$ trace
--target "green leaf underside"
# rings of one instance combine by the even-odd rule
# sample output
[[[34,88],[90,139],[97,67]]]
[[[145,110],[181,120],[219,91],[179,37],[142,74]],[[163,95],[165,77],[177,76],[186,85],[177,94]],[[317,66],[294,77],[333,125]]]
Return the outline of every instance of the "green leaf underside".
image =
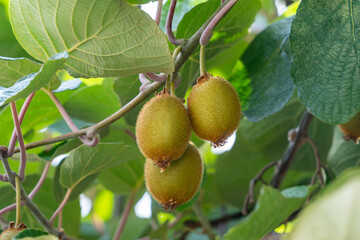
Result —
[[[140,157],[139,151],[137,147],[128,146],[123,143],[99,143],[96,147],[90,148],[84,145],[79,147],[71,152],[69,156],[66,159],[61,169],[60,176],[60,181],[62,185],[68,188],[73,188],[77,185],[88,176],[92,175],[116,165],[130,160],[136,159]]]
[[[328,165],[335,174],[338,175],[342,172],[351,167],[358,167],[360,164],[360,145],[355,144],[353,141],[344,141],[342,133],[337,129],[334,134],[333,143],[332,148],[329,154]]]
[[[309,112],[311,112],[321,120],[328,123],[337,124],[346,122],[360,110],[360,87],[359,50],[360,38],[359,34],[360,26],[359,18],[360,14],[360,6],[357,2],[350,0],[335,0],[331,1],[323,0],[303,0],[299,6],[295,20],[293,22],[290,37],[290,41],[291,51],[294,57],[291,68],[291,74],[298,89],[298,93],[300,98],[307,107]]]
[[[259,121],[281,110],[291,97],[295,87],[292,79],[290,75],[290,59],[286,52],[289,46],[288,37],[290,33],[290,29],[293,18],[288,18],[272,24],[256,37],[249,46],[241,58],[246,68],[248,75],[251,79],[250,86],[253,89],[247,102],[247,109],[243,112],[250,121]]]
[[[44,64],[38,72],[30,74],[20,79],[12,86],[8,88],[0,87],[0,106],[2,106],[18,99],[27,97],[32,93],[47,85],[51,86],[53,79],[53,77],[56,72],[64,63],[68,56],[67,52],[63,52],[55,55],[48,60]]]
[[[34,73],[39,71],[41,67],[41,65],[36,63],[29,59],[25,58],[12,58],[0,57],[0,87],[5,87],[5,88],[9,87],[13,85],[21,78],[22,78],[31,73]]]
[[[341,239],[353,240],[360,239],[360,228],[358,227],[360,222],[360,197],[359,192],[360,184],[359,169],[353,169],[346,172],[333,183],[323,191],[323,194],[302,211],[295,224],[294,228],[287,239],[296,240],[310,239],[325,240],[343,240]]]
[[[216,27],[213,32],[213,36],[209,44],[206,45],[206,62],[211,61],[215,59],[218,54],[233,46],[238,42],[239,42],[246,31],[250,26],[261,7],[261,2],[258,0],[239,0],[225,17]],[[192,36],[214,12],[220,5],[220,0],[211,0],[196,6],[184,15],[178,26],[176,34],[176,38],[188,38]],[[199,48],[197,48],[192,55],[184,65],[181,70],[182,81],[181,84],[177,90],[179,96],[183,96],[188,88],[192,86],[193,83],[199,75]]]
[[[259,200],[253,212],[249,216],[234,227],[225,235],[225,240],[255,240],[260,239],[278,226],[295,211],[301,207],[312,190],[305,186],[299,186],[284,190],[281,192],[269,186],[263,186],[260,195]]]
[[[70,54],[65,66],[72,76],[79,77],[95,77],[126,76],[143,72],[160,72],[171,73],[174,67],[165,37],[154,21],[144,12],[129,4],[124,0],[54,0],[48,1],[32,0],[10,0],[10,18],[14,33],[22,46],[35,58],[44,61],[49,57],[59,52],[66,51]]]

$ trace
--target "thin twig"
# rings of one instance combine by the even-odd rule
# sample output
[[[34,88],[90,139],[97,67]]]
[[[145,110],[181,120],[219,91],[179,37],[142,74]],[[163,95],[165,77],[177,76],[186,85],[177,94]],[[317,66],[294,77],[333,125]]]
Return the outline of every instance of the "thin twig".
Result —
[[[55,211],[50,219],[49,224],[52,226],[54,222],[55,219],[58,215],[63,209],[67,203],[71,195],[73,189],[71,188],[69,188],[66,193],[66,195],[65,195],[63,200],[56,211]]]
[[[296,130],[297,132],[295,139],[292,141],[290,141],[288,146],[280,161],[278,166],[272,179],[270,185],[276,188],[279,188],[281,183],[285,176],[295,156],[297,151],[299,148],[304,142],[303,138],[307,136],[307,130],[314,116],[306,111],[303,116],[301,120],[299,125]]]
[[[113,239],[114,240],[119,240],[123,232],[124,228],[134,203],[137,191],[133,191],[129,198],[124,210],[124,211],[120,220],[114,236]]]
[[[319,151],[315,143],[311,138],[307,137],[305,137],[304,140],[309,143],[312,147],[315,155],[316,161],[316,169],[313,176],[311,181],[311,185],[314,185],[317,177],[318,175],[320,182],[321,186],[324,187],[325,183],[325,182],[321,173],[321,171],[322,165]]]
[[[24,141],[23,136],[21,131],[20,122],[18,116],[15,102],[12,102],[10,103],[12,115],[16,131],[16,134],[18,139],[20,151],[20,159],[19,174],[18,172],[21,181],[23,181],[25,178],[26,158],[26,153]]]
[[[177,1],[178,0],[171,0],[170,6],[166,22],[166,33],[169,40],[172,44],[177,45],[181,45],[184,41],[184,39],[179,39],[175,38],[175,37],[172,30],[172,23],[174,14]]]
[[[200,39],[200,44],[203,45],[207,45],[212,35],[212,31],[219,22],[228,12],[234,5],[237,1],[238,0],[229,0],[224,6],[212,20],[208,26],[207,26]]]
[[[270,168],[278,164],[278,161],[274,161],[269,163],[261,169],[259,173],[250,181],[249,188],[248,192],[244,200],[242,212],[245,215],[247,215],[247,208],[249,203],[253,203],[254,201],[254,188],[256,183],[260,180],[261,180],[266,171]]]
[[[24,118],[26,112],[35,94],[35,92],[34,92],[28,96],[25,101],[21,109],[18,117],[20,124],[21,125]],[[10,141],[7,154],[7,157],[11,157],[13,155],[15,146],[17,140],[16,129],[14,128]]]
[[[213,233],[211,225],[204,214],[199,203],[197,202],[193,204],[192,207],[193,210],[197,216],[204,230],[204,231],[208,236],[210,240],[214,240],[215,238],[215,234]]]
[[[75,124],[73,122],[71,118],[56,96],[49,90],[45,89],[42,90],[50,97],[50,98],[54,103],[65,121],[69,127],[73,132],[75,132],[79,130]],[[93,147],[97,145],[98,141],[97,136],[93,136],[95,137],[90,139],[85,136],[79,136],[79,138],[86,146]]]

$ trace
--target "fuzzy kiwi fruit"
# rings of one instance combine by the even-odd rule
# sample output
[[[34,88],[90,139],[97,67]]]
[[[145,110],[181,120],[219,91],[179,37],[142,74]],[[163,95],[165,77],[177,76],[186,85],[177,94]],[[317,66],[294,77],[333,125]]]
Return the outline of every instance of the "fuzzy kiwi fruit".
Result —
[[[187,100],[187,104],[190,118],[194,132],[201,138],[212,142],[215,147],[224,145],[227,139],[238,127],[241,117],[241,110],[240,101],[237,93],[230,83],[224,79],[219,77],[214,77],[207,74],[198,78],[197,83],[192,89]]]
[[[347,140],[353,140],[357,142],[359,141],[360,135],[360,112],[359,112],[348,122],[344,124],[340,125],[338,125],[338,127],[344,135],[344,139]]]
[[[167,167],[171,161],[178,159],[184,152],[190,139],[191,129],[191,125],[187,111],[182,101],[176,97],[165,93],[161,93],[153,98],[144,105],[138,116],[136,126],[136,133],[137,143],[144,156],[155,161],[157,166],[163,169]]]
[[[193,144],[189,144],[185,152],[181,158],[171,163],[171,165],[162,174],[150,159],[146,159],[145,168],[145,178],[147,189],[155,200],[164,208],[173,210],[180,205],[185,203],[191,200],[199,189],[202,180],[203,170],[203,164],[201,156],[197,149]]]

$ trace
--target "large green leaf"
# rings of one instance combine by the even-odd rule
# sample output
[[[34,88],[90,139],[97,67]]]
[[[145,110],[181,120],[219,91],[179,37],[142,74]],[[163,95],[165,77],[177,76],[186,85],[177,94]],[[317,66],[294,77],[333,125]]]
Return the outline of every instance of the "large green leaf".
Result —
[[[228,49],[240,41],[241,37],[245,35],[247,30],[250,26],[261,7],[261,2],[258,0],[239,0],[221,22],[214,28],[213,36],[209,44],[206,45],[206,61],[209,62],[216,58],[217,55],[223,51]],[[192,10],[185,14],[178,26],[176,34],[176,38],[189,38],[200,28],[219,6],[221,1],[217,0],[211,0],[195,6]],[[196,80],[199,75],[199,48],[197,48],[187,62],[186,62],[181,70],[182,82],[178,89],[179,96],[183,96],[188,88],[192,86],[192,83]]]
[[[141,156],[137,147],[128,146],[121,142],[119,143],[99,143],[96,147],[90,148],[84,145],[79,147],[72,151],[65,161],[61,169],[60,176],[60,181],[62,185],[68,188],[73,188],[77,186],[80,182],[89,176],[100,172],[121,163],[131,160],[139,158]]]
[[[20,44],[35,58],[44,61],[50,56],[66,50],[69,54],[69,58],[65,64],[71,75],[78,77],[95,77],[126,76],[143,72],[160,72],[171,73],[174,67],[165,37],[154,21],[145,13],[123,0],[54,0],[48,1],[10,0],[10,17],[13,30]]]
[[[353,170],[347,172],[339,178],[332,185],[325,189],[322,195],[302,211],[288,239],[295,240],[311,239],[324,240],[341,240],[345,239],[350,240],[360,239],[360,228],[358,227],[360,223],[360,197],[359,193],[360,183],[360,173],[359,169]]]
[[[46,61],[39,71],[35,73],[32,73],[18,80],[13,86],[6,88],[0,86],[0,106],[1,106],[21,98],[24,98],[48,84],[52,81],[53,77],[56,72],[63,64],[68,57],[68,54],[65,52],[54,55]],[[60,84],[59,84],[53,88],[58,88]],[[17,64],[20,66],[22,64]]]
[[[337,175],[338,175],[345,170],[351,167],[358,167],[360,163],[360,145],[355,144],[353,141],[346,141],[342,138],[343,134],[337,129],[334,133],[333,144],[330,153],[329,152],[328,164],[332,171]]]
[[[243,112],[250,121],[259,121],[268,116],[269,116],[282,109],[291,97],[295,87],[292,79],[290,75],[290,58],[286,52],[290,49],[288,39],[293,18],[288,18],[277,22],[271,25],[267,28],[254,39],[241,58],[246,68],[248,75],[251,79],[250,86],[252,90],[246,106]],[[242,82],[242,79],[237,80]]]
[[[305,0],[301,2],[291,28],[290,41],[291,51],[294,59],[291,68],[291,73],[298,90],[299,96],[306,106],[308,110],[324,122],[336,124],[346,122],[352,118],[360,109],[360,86],[359,49],[360,40],[358,34],[360,27],[357,17],[360,13],[358,1],[346,0]]]
[[[273,230],[290,216],[294,212],[300,208],[303,205],[311,191],[308,187],[302,186],[286,189],[280,192],[277,190],[269,186],[264,186],[261,190],[259,200],[253,212],[249,216],[234,227],[225,235],[225,240],[256,240],[260,239]]]

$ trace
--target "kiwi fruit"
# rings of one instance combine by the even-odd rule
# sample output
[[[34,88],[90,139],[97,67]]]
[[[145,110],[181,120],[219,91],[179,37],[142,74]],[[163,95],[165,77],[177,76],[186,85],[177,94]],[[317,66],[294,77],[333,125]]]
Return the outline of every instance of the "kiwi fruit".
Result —
[[[157,166],[163,169],[169,166],[171,161],[175,160],[181,157],[185,150],[190,139],[191,129],[191,125],[187,111],[182,101],[178,98],[169,94],[162,92],[147,102],[139,113],[136,124],[136,133],[137,143],[142,153],[145,157],[155,161]]]
[[[231,84],[223,78],[218,77],[214,77],[208,74],[198,77],[197,84],[192,89],[187,100],[189,115],[194,132],[201,138],[205,140],[211,141],[213,146],[216,147],[224,145],[227,139],[238,127],[241,117],[241,110],[240,101],[237,93]]]
[[[359,112],[348,122],[344,124],[340,125],[338,125],[338,127],[345,136],[344,137],[345,140],[353,140],[357,142],[358,144],[360,137],[360,112]]]
[[[161,174],[160,172],[151,159],[146,159],[145,168],[145,179],[147,188],[152,196],[164,209],[169,210],[167,209],[173,210],[180,205],[185,203],[191,200],[197,192],[201,184],[203,173],[203,162],[199,152],[195,146],[190,143],[185,152],[181,158],[171,163],[171,165]]]

